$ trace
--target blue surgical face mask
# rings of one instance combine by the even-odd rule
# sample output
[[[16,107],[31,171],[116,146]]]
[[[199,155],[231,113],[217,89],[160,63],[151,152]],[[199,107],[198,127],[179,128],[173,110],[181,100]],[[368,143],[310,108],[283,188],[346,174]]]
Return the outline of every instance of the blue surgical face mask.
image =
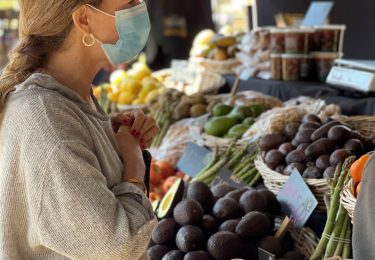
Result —
[[[136,58],[136,57],[143,49],[148,39],[151,26],[147,9],[145,2],[143,2],[138,5],[130,8],[115,12],[115,16],[114,16],[89,5],[88,6],[104,14],[116,18],[116,28],[118,32],[119,38],[116,44],[107,44],[102,42],[95,38],[96,41],[100,43],[110,63],[115,67],[120,64],[128,62]]]

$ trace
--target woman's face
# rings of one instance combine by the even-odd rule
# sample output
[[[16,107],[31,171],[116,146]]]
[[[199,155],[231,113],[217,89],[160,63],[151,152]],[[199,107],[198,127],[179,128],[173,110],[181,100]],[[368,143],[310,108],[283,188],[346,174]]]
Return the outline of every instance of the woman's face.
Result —
[[[114,16],[116,11],[127,9],[135,6],[141,3],[143,0],[102,0],[101,4],[97,8],[102,11],[108,14],[113,15],[113,17],[110,16],[91,8],[88,8],[90,13],[89,16],[89,25],[92,33],[97,39],[103,43],[114,44],[118,41],[118,35],[115,22],[116,20]]]

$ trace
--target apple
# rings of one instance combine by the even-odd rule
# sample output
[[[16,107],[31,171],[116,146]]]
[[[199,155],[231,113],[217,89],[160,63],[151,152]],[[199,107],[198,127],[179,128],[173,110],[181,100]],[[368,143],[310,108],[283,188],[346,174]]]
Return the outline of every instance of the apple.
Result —
[[[160,183],[162,179],[162,175],[161,170],[159,166],[153,163],[151,163],[150,172],[150,183],[156,186]]]
[[[167,179],[169,177],[174,175],[175,171],[175,169],[168,161],[164,160],[160,160],[156,162],[156,164],[161,170],[162,175],[163,179]]]
[[[167,192],[177,179],[179,179],[179,178],[175,176],[171,176],[167,178],[163,184],[162,188],[163,188],[164,193],[168,193]]]
[[[181,171],[177,171],[175,174],[176,177],[182,178],[182,179],[186,177],[186,174]]]

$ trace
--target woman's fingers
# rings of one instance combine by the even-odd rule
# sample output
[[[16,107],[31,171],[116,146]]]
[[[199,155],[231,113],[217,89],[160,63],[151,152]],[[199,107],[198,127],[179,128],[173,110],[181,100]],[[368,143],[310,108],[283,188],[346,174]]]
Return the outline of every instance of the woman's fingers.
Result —
[[[133,135],[137,138],[139,138],[141,134],[141,130],[146,119],[146,117],[144,113],[140,110],[133,113],[134,118],[134,122],[131,127],[131,131],[132,135]]]
[[[110,115],[112,126],[112,128],[115,133],[117,133],[121,125],[131,126],[133,124],[134,120],[134,118],[132,114],[130,113],[114,113]]]
[[[152,129],[156,127],[156,123],[154,119],[152,117],[146,116],[145,120],[144,121],[143,125],[140,131],[140,135],[141,137],[143,136]]]
[[[140,140],[140,144],[145,143],[149,140],[151,140],[160,132],[159,128],[155,125],[153,125],[149,130],[142,135],[141,134]]]
[[[148,149],[151,145],[153,141],[153,139],[150,139],[148,140],[142,144],[140,144],[140,145],[142,149],[143,150]]]

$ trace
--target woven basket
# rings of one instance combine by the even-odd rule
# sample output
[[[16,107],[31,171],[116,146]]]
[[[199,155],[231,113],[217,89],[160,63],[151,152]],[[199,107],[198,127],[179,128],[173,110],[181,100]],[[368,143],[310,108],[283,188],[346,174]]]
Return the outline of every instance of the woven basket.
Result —
[[[205,69],[207,71],[216,73],[224,75],[227,74],[234,74],[234,73],[233,69],[241,64],[240,60],[234,59],[230,59],[222,61],[217,61],[212,59],[194,58],[190,58],[190,61],[199,65]]]
[[[259,155],[255,160],[255,165],[257,169],[262,176],[265,186],[271,191],[277,195],[288,179],[289,177],[272,170],[266,165],[261,155]],[[326,179],[305,179],[306,184],[308,185],[311,191],[314,195],[318,202],[317,210],[319,211],[326,212],[326,207],[324,199],[324,195],[330,192],[330,187]]]
[[[373,137],[375,134],[375,116],[350,116],[337,115],[333,116],[334,119],[339,121],[348,125],[352,128],[355,129],[360,132],[364,135],[369,137]]]
[[[290,233],[292,237],[294,242],[294,246],[305,256],[305,259],[309,259],[313,254],[315,249],[319,243],[319,239],[315,233],[310,229],[306,227],[305,227],[299,232],[291,225],[288,230]]]
[[[347,210],[348,214],[352,220],[352,224],[353,222],[354,211],[357,199],[356,199],[352,193],[351,188],[353,184],[352,180],[349,181],[349,182],[344,188],[341,193],[340,204]]]

